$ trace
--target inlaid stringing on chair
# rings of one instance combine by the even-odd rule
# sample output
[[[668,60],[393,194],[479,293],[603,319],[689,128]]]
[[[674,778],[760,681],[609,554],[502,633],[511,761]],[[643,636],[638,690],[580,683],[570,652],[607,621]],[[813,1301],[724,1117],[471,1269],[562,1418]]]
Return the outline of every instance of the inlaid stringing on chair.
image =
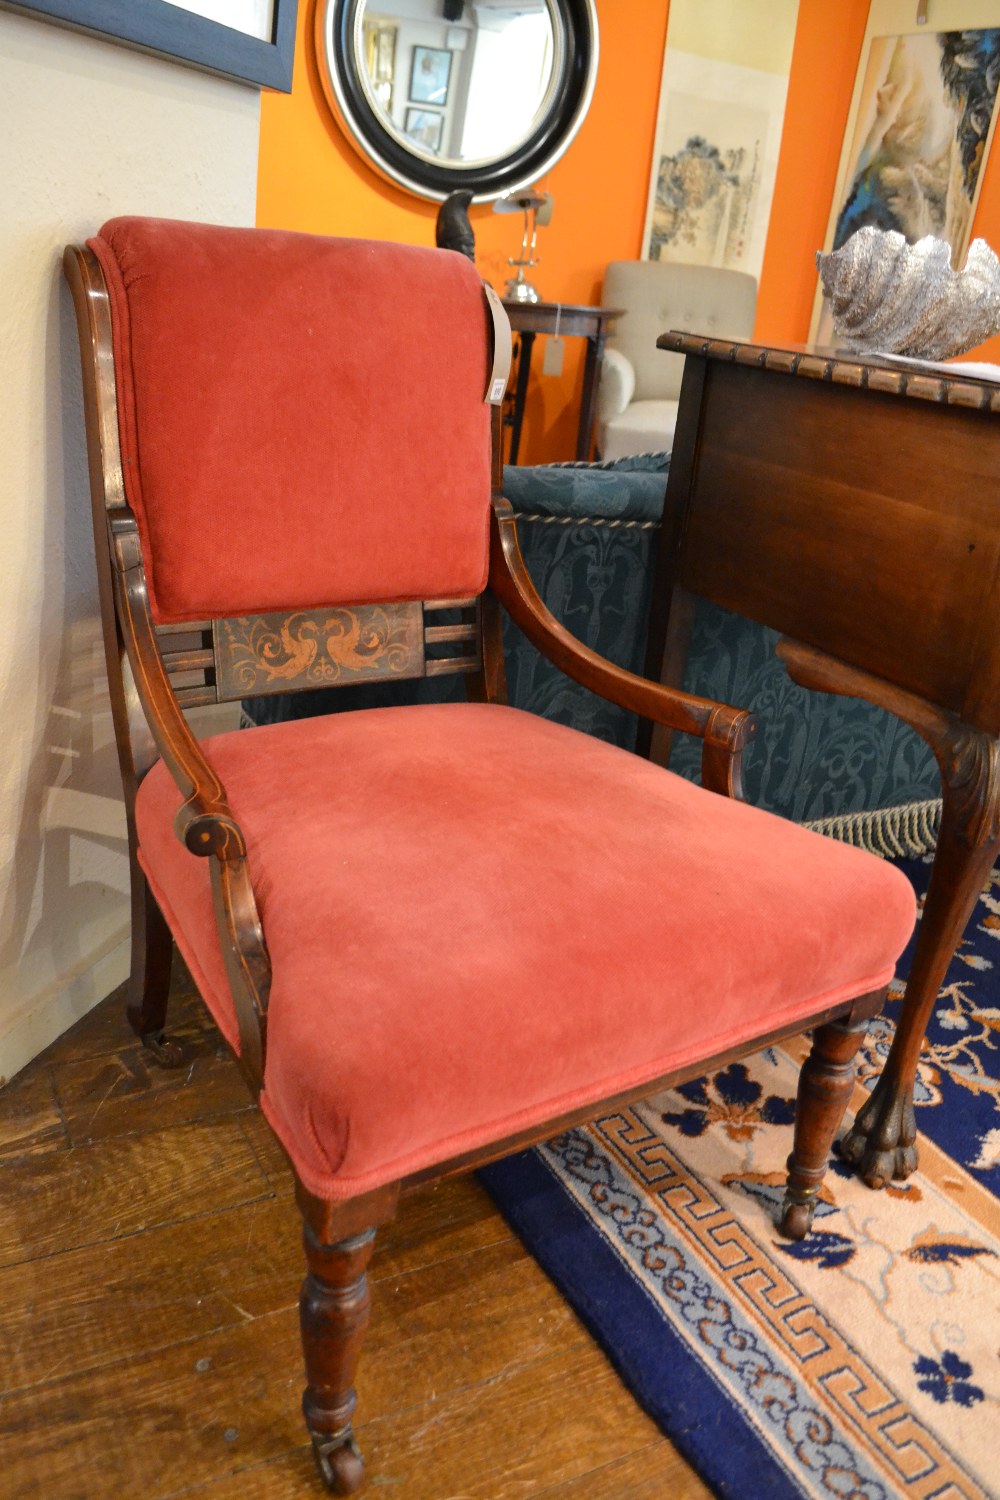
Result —
[[[138,219],[118,219],[64,258],[80,325],[101,604],[132,854],[133,962],[128,1014],[138,1034],[169,1064],[179,1051],[163,1034],[172,939],[176,941],[296,1172],[309,1269],[301,1299],[306,1421],[326,1484],[350,1494],[363,1478],[352,1428],[354,1372],[368,1315],[367,1260],[402,1186],[470,1168],[811,1026],[782,1229],[803,1236],[852,1083],[854,1055],[914,922],[913,895],[896,870],[735,801],[750,715],[634,678],[581,646],[546,613],[523,567],[510,508],[499,494],[499,413],[510,333],[467,259],[450,252]],[[568,675],[638,714],[703,738],[703,790],[627,753],[506,706],[497,601]],[[347,712],[195,740],[181,709],[273,690],[463,672],[471,703]]]

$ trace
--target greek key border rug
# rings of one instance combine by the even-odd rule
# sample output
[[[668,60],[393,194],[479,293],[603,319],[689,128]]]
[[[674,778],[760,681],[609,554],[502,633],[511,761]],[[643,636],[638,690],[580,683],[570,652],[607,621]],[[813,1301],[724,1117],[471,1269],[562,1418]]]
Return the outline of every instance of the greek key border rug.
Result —
[[[1000,968],[1000,873],[994,871],[947,978],[922,1063],[918,1091],[921,1169],[904,1184],[873,1194],[836,1161],[829,1172],[811,1237],[797,1245],[779,1238],[775,1223],[790,1142],[797,1067],[809,1044],[773,1049],[490,1167],[479,1174],[506,1217],[608,1353],[630,1389],[717,1494],[740,1500],[892,1500],[974,1500],[1000,1496],[1000,1203]],[[893,1028],[889,1018],[878,1024],[862,1060],[855,1109],[884,1058]],[[923,891],[930,861],[907,861],[903,866]]]

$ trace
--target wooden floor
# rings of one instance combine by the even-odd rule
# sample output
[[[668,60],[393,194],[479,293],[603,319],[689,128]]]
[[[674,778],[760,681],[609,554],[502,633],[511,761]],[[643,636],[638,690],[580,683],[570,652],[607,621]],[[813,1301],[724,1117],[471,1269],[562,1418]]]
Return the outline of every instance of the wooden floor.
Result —
[[[301,1375],[296,1302],[303,1269],[290,1173],[185,975],[178,975],[169,1030],[185,1042],[186,1065],[176,1072],[161,1071],[130,1037],[120,995],[112,996],[0,1092],[0,1496],[52,1500],[158,1500],[189,1494],[212,1500],[264,1500],[325,1494],[315,1475],[299,1412]],[[359,1377],[359,1437],[369,1466],[365,1495],[414,1500],[691,1500],[709,1493],[630,1397],[598,1349],[471,1178],[414,1192],[382,1235],[373,1266],[373,1316]]]

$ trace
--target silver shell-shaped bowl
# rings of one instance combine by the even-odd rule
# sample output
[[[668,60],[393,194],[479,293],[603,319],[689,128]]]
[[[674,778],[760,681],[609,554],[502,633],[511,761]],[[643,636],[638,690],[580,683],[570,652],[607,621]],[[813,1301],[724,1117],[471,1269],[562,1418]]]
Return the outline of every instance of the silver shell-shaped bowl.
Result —
[[[866,226],[852,235],[839,250],[815,256],[838,339],[851,351],[891,353],[937,361],[952,358],[973,348],[1000,330],[1000,260],[981,238],[971,244],[964,269],[952,271],[948,242],[929,236],[912,245],[899,233]]]

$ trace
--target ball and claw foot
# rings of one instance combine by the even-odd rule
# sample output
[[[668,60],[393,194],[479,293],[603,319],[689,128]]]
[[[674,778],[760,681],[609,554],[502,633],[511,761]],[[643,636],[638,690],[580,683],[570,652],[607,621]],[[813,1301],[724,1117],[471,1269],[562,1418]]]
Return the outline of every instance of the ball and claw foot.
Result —
[[[331,1438],[313,1435],[312,1442],[316,1465],[327,1489],[336,1495],[345,1496],[355,1494],[362,1485],[364,1474],[363,1460],[352,1435],[348,1433]]]
[[[790,1192],[785,1195],[779,1227],[779,1232],[788,1239],[799,1241],[805,1238],[811,1229],[817,1199],[815,1192],[807,1197],[801,1197]]]
[[[904,1180],[917,1168],[918,1160],[912,1090],[896,1093],[884,1074],[840,1144],[839,1153],[844,1160],[856,1167],[861,1178],[872,1189],[884,1189],[893,1179]]]

